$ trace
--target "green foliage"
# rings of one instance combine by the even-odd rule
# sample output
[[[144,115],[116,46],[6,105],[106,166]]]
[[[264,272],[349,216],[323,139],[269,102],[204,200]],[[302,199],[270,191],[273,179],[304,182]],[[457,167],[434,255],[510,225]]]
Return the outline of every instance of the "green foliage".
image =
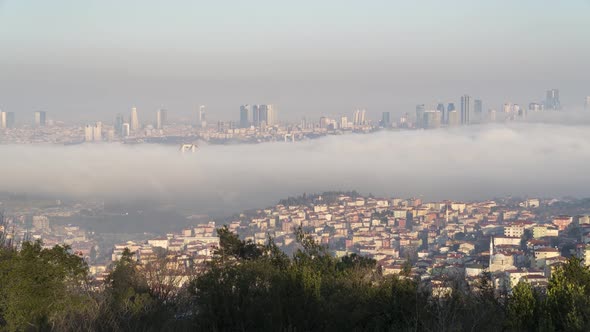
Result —
[[[590,269],[582,264],[581,259],[574,257],[570,257],[567,263],[553,271],[547,292],[547,308],[553,324],[556,330],[565,331],[586,331],[590,330]]]
[[[13,331],[28,329],[47,329],[68,314],[82,310],[88,303],[88,299],[81,290],[87,279],[87,266],[81,258],[70,253],[68,246],[56,246],[51,249],[43,249],[40,242],[24,242],[20,251],[4,251],[0,264],[0,312],[3,317],[6,328]]]
[[[536,330],[536,326],[537,318],[535,314],[538,312],[539,305],[532,286],[529,283],[520,281],[512,290],[512,293],[508,299],[507,308],[507,323],[511,330],[516,331],[532,331]]]
[[[211,263],[184,288],[176,289],[171,296],[168,286],[152,282],[151,276],[162,277],[157,271],[166,267],[166,263],[139,265],[130,251],[125,249],[120,260],[114,263],[104,284],[97,288],[89,287],[87,267],[81,258],[70,253],[68,247],[57,246],[51,249],[43,249],[40,242],[24,243],[19,251],[11,247],[0,249],[0,330],[121,331],[199,330],[207,331],[479,331],[590,331],[590,270],[575,256],[553,271],[546,294],[525,282],[517,284],[507,296],[498,296],[491,275],[487,274],[468,284],[462,276],[452,277],[442,274],[436,281],[451,290],[437,297],[426,284],[410,278],[411,266],[408,261],[404,273],[399,276],[383,276],[375,260],[354,254],[338,258],[300,229],[296,233],[297,245],[292,257],[281,251],[270,236],[265,246],[241,240],[225,227],[218,230],[220,245]],[[165,260],[166,253],[162,251],[159,256]]]

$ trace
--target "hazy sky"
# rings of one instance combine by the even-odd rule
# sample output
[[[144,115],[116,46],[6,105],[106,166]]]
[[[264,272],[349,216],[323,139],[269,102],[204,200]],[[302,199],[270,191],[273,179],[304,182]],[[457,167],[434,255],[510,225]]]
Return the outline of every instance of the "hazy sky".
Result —
[[[590,0],[489,0],[357,1],[339,0],[261,1],[158,1],[0,0],[0,109],[14,111],[22,122],[37,109],[47,110],[53,119],[110,120],[117,111],[126,113],[133,104],[146,114],[160,107],[168,108],[172,116],[188,116],[197,104],[207,104],[212,119],[237,120],[241,103],[275,103],[280,106],[280,119],[296,119],[303,115],[351,113],[355,107],[367,107],[370,117],[377,118],[382,111],[412,112],[415,104],[457,100],[464,93],[483,98],[486,108],[498,108],[505,100],[523,104],[543,99],[545,90],[556,87],[561,89],[562,104],[573,106],[582,105],[584,95],[590,95]]]
[[[2,147],[2,156],[7,162],[0,163],[0,174],[11,174],[2,181],[2,191],[77,197],[94,197],[116,200],[150,199],[162,204],[172,202],[200,213],[206,212],[227,215],[246,209],[263,208],[289,196],[333,190],[351,190],[383,196],[422,197],[426,200],[454,199],[459,200],[476,200],[508,195],[539,197],[590,196],[590,172],[586,171],[590,162],[590,124],[578,125],[513,123],[504,125],[473,126],[439,130],[386,132],[337,136],[295,143],[271,143],[251,145],[203,146],[195,154],[181,155],[176,146],[153,145],[91,144],[72,146],[46,145],[6,145]]]

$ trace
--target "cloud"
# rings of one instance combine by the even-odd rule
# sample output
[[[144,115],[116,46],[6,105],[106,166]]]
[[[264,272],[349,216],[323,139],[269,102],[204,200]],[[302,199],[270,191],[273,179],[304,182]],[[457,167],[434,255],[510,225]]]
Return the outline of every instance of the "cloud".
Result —
[[[255,145],[203,146],[195,154],[181,155],[176,146],[103,144],[71,146],[8,145],[0,146],[2,155],[0,191],[44,194],[73,197],[93,197],[115,200],[147,199],[174,203],[202,212],[227,215],[244,209],[264,207],[290,195],[331,190],[356,190],[381,196],[422,197],[427,200],[446,199],[468,200],[483,199],[506,195],[539,196],[590,196],[590,174],[587,170],[590,160],[590,125],[578,125],[516,123],[507,125],[474,126],[462,128],[425,131],[407,131],[333,136],[293,144],[280,142]]]

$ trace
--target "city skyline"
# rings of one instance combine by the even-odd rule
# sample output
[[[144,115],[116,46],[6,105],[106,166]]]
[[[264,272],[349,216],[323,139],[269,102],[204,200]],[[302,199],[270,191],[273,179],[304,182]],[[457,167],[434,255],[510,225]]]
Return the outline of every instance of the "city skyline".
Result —
[[[319,114],[333,114],[352,107],[364,107],[377,114],[410,112],[418,101],[429,95],[434,101],[459,102],[445,97],[468,94],[485,100],[487,105],[499,105],[511,99],[522,104],[545,98],[544,91],[552,87],[560,87],[563,108],[574,108],[587,94],[588,78],[590,50],[583,31],[590,30],[590,25],[583,15],[590,9],[589,2],[580,0],[555,3],[550,1],[478,1],[453,0],[444,4],[431,0],[418,5],[408,1],[328,2],[318,4],[307,0],[283,7],[264,1],[253,1],[248,4],[232,3],[245,14],[237,15],[217,4],[190,2],[169,6],[146,0],[142,5],[105,1],[100,5],[74,4],[60,0],[46,4],[24,1],[2,1],[0,5],[0,39],[6,47],[0,58],[0,107],[21,117],[29,112],[41,109],[62,117],[91,122],[99,114],[109,118],[134,105],[140,109],[156,109],[163,105],[172,112],[189,117],[196,103],[205,104],[220,118],[229,118],[237,105],[257,100],[281,106],[281,119],[294,120]],[[167,24],[156,29],[151,23],[166,18]],[[266,17],[253,23],[245,17]],[[216,32],[215,38],[206,32],[209,28]]]

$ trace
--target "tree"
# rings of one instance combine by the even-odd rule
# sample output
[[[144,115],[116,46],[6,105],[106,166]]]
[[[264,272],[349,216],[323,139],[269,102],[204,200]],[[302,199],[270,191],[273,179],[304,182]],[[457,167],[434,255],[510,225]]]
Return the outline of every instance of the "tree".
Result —
[[[79,257],[71,253],[68,246],[56,246],[51,249],[43,249],[40,240],[36,242],[24,242],[20,251],[14,251],[0,261],[0,311],[4,317],[4,321],[8,330],[40,329],[49,329],[66,316],[85,310],[89,303],[84,288],[87,280],[88,270],[84,261]]]
[[[508,297],[507,308],[507,323],[509,328],[514,331],[529,331],[536,330],[537,324],[537,318],[535,314],[538,312],[538,303],[532,286],[527,281],[520,281],[512,290],[512,294]]]
[[[547,295],[547,309],[553,324],[556,330],[579,331],[585,331],[590,330],[590,269],[582,264],[582,260],[572,255],[564,265],[556,268],[553,272],[548,286]]]

